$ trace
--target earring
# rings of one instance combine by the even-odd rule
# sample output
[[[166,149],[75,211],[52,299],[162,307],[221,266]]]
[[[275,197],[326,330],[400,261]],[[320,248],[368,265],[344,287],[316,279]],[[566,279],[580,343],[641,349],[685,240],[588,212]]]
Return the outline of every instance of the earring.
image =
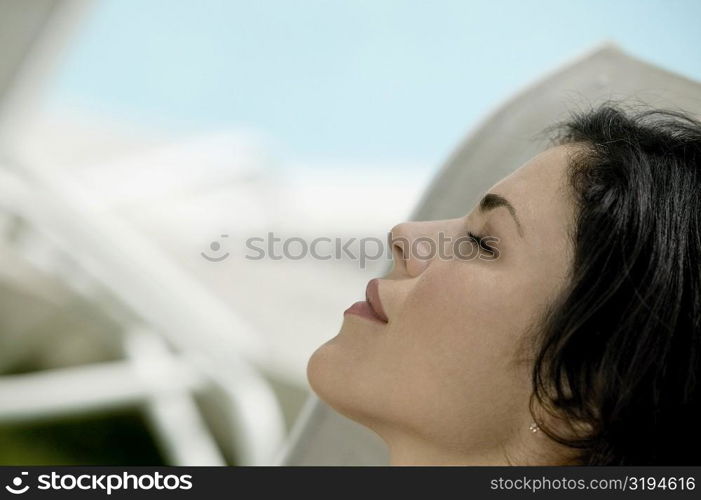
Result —
[[[530,424],[529,429],[531,432],[535,433],[539,430],[539,426],[534,422]]]

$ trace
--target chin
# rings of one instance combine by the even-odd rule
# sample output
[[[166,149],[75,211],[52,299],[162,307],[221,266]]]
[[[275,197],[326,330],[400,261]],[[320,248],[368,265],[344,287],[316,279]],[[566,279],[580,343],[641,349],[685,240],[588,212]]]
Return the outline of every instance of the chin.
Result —
[[[368,394],[361,390],[362,384],[359,380],[362,373],[360,364],[355,358],[353,349],[343,343],[340,334],[315,350],[307,364],[307,379],[312,389],[318,397],[337,411],[347,417],[357,421],[364,421],[368,418],[362,408],[368,405],[366,401]]]
[[[342,392],[342,378],[339,373],[339,357],[342,357],[334,338],[317,348],[311,356],[307,364],[307,378],[311,388],[317,395],[321,399],[331,404],[330,401],[337,398],[339,392]]]

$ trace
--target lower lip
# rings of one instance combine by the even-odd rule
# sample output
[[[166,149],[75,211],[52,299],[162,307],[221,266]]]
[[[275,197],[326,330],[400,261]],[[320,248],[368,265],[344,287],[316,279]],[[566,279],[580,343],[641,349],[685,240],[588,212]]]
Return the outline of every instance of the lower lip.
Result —
[[[351,306],[344,312],[344,316],[349,314],[358,316],[383,324],[387,323],[377,316],[367,301],[360,301],[355,303]]]

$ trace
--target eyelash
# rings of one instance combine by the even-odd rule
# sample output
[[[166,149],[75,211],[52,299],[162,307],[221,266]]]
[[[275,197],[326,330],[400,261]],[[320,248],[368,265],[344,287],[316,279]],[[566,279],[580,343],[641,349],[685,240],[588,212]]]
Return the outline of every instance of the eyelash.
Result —
[[[494,256],[495,250],[485,243],[485,237],[479,235],[475,235],[473,232],[468,232],[468,237],[476,243],[480,249]]]

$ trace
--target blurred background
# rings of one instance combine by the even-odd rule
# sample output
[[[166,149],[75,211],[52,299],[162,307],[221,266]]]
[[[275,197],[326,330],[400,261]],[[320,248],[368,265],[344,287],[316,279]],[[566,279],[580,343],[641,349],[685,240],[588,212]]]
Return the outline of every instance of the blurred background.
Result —
[[[614,42],[631,54],[700,81],[701,3],[693,0],[593,1],[461,1],[325,0],[244,2],[236,0],[0,0],[0,451],[0,464],[174,464],[183,465],[273,463],[308,394],[305,365],[314,348],[337,333],[345,307],[364,296],[365,282],[385,269],[386,259],[361,264],[354,259],[247,259],[246,239],[274,234],[282,238],[384,238],[392,226],[408,217],[435,172],[467,132],[499,104],[525,86],[604,42]]]

